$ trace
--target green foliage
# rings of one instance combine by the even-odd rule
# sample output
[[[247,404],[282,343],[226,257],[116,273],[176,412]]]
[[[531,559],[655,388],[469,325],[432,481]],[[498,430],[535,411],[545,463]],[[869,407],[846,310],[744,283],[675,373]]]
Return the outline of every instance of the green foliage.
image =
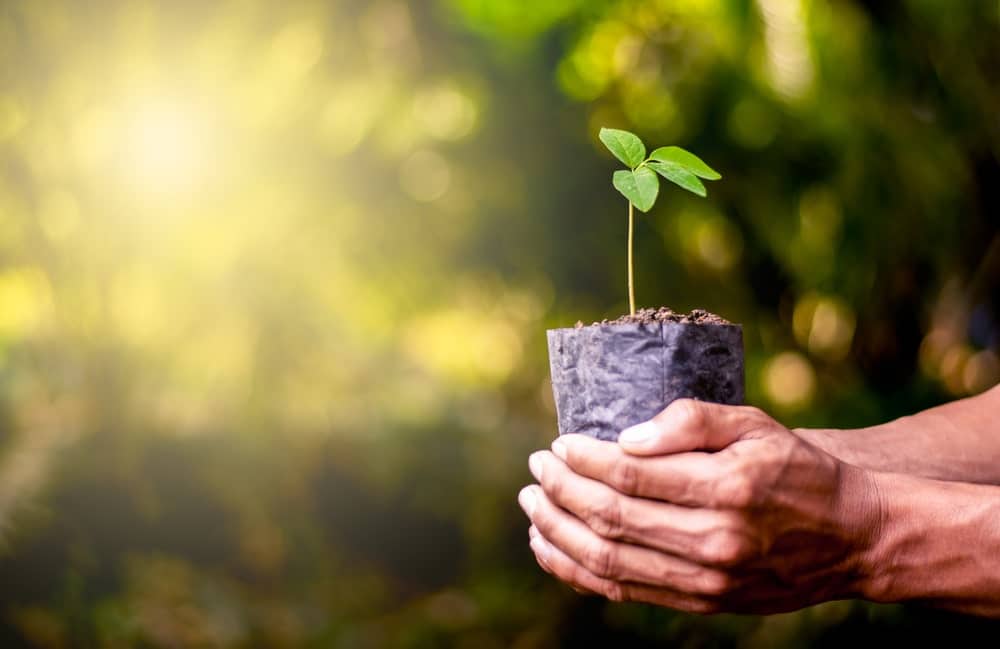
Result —
[[[700,177],[709,180],[716,180],[721,178],[720,174],[709,166],[697,156],[677,146],[659,147],[650,154],[650,159],[664,164],[683,168]]]
[[[658,147],[646,158],[646,149],[640,138],[631,132],[617,129],[601,128],[599,138],[611,153],[630,168],[626,171],[620,170],[613,174],[613,186],[636,207],[643,212],[648,212],[654,205],[659,192],[659,182],[657,174],[686,190],[702,197],[708,195],[699,177],[709,180],[718,180],[722,176],[697,156],[677,146]]]
[[[630,169],[634,169],[640,165],[645,157],[646,149],[639,137],[632,133],[618,129],[602,128],[599,133],[599,138],[614,155]]]
[[[654,205],[659,189],[659,184],[656,174],[647,166],[641,166],[634,170],[616,170],[613,175],[613,185],[620,192],[640,210],[646,212]]]
[[[695,174],[687,168],[675,164],[650,161],[647,165],[668,180],[693,193],[702,197],[707,197],[707,192],[703,184]]]

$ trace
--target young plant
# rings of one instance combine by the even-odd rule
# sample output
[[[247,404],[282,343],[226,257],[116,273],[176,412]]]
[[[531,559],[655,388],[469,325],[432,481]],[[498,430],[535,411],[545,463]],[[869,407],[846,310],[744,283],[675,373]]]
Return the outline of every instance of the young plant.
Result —
[[[633,276],[633,250],[634,206],[646,213],[653,207],[659,192],[659,176],[701,197],[707,196],[706,188],[700,179],[717,180],[722,176],[695,155],[677,146],[657,147],[647,158],[645,146],[639,137],[630,132],[616,129],[602,128],[599,134],[600,139],[605,145],[628,169],[615,171],[613,177],[613,185],[628,201],[628,290],[630,314],[635,315],[634,281]]]

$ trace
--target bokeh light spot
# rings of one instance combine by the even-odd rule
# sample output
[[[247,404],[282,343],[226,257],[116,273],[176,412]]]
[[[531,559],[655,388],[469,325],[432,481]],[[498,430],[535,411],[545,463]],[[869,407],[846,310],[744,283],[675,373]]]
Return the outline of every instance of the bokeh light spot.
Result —
[[[442,197],[449,188],[451,181],[451,168],[447,161],[438,153],[427,150],[421,150],[414,153],[401,164],[399,180],[401,187],[410,197],[419,202],[432,202]]]
[[[935,327],[923,338],[918,352],[921,369],[926,376],[933,378],[939,378],[941,360],[951,341],[951,335],[945,327]]]
[[[14,267],[0,273],[0,340],[32,336],[41,332],[41,328],[51,314],[51,287],[47,278],[42,271],[34,267]]]
[[[982,350],[971,356],[966,363],[963,373],[963,382],[966,393],[977,394],[990,388],[1000,382],[1000,359],[993,350]]]
[[[272,43],[271,53],[274,72],[280,77],[287,79],[295,79],[303,76],[311,70],[318,62],[323,52],[323,39],[317,25],[310,21],[304,21],[286,25],[276,34]]]
[[[764,388],[769,399],[777,405],[788,410],[797,410],[806,406],[811,402],[815,392],[816,382],[815,373],[812,366],[806,358],[798,352],[786,351],[776,355],[765,365],[763,380]]]
[[[468,135],[476,124],[478,113],[475,104],[470,97],[452,84],[443,84],[422,91],[415,96],[413,107],[414,117],[427,133],[435,138],[443,140],[458,140]]]
[[[345,155],[356,149],[366,136],[381,107],[381,98],[377,89],[368,82],[344,82],[327,102],[320,116],[319,125],[320,137],[328,152],[334,155]]]
[[[742,238],[738,230],[727,220],[723,218],[702,221],[697,227],[694,238],[694,246],[701,262],[710,269],[720,272],[729,271],[739,259],[742,252]]]
[[[624,110],[630,121],[641,128],[662,130],[664,139],[671,139],[679,137],[684,123],[671,94],[663,88],[656,85],[638,85],[627,87],[624,91]]]
[[[939,370],[941,379],[948,392],[955,396],[962,395],[966,392],[966,366],[972,356],[972,350],[965,344],[956,344],[947,349],[942,356]]]
[[[793,328],[797,341],[815,355],[834,361],[844,360],[850,350],[854,334],[856,318],[852,309],[841,299],[835,296],[825,296],[815,293],[804,295],[797,303],[793,315]]]
[[[765,40],[767,48],[767,69],[772,85],[778,93],[789,99],[798,99],[810,88],[814,76],[812,57],[807,36],[805,10],[804,3],[800,0],[758,0],[765,27]]]

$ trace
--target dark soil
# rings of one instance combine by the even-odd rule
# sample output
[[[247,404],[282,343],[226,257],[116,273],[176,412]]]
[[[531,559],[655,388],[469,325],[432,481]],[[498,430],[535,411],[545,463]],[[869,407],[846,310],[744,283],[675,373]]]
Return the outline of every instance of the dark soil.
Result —
[[[593,323],[593,326],[625,324],[649,324],[659,322],[669,322],[691,324],[710,324],[727,325],[732,323],[717,315],[701,309],[694,309],[688,314],[678,313],[666,307],[644,308],[639,310],[633,315],[624,315],[612,320],[607,319]],[[583,323],[578,321],[575,326],[579,328],[584,327]]]

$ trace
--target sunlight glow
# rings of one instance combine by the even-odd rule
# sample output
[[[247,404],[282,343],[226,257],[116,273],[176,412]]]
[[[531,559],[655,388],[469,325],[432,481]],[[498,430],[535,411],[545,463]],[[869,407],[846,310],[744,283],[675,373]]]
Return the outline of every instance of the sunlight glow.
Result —
[[[205,180],[210,168],[210,158],[213,153],[211,131],[206,114],[195,105],[173,100],[151,99],[135,103],[126,111],[121,134],[123,139],[121,161],[123,173],[144,193],[171,194],[189,192]]]

